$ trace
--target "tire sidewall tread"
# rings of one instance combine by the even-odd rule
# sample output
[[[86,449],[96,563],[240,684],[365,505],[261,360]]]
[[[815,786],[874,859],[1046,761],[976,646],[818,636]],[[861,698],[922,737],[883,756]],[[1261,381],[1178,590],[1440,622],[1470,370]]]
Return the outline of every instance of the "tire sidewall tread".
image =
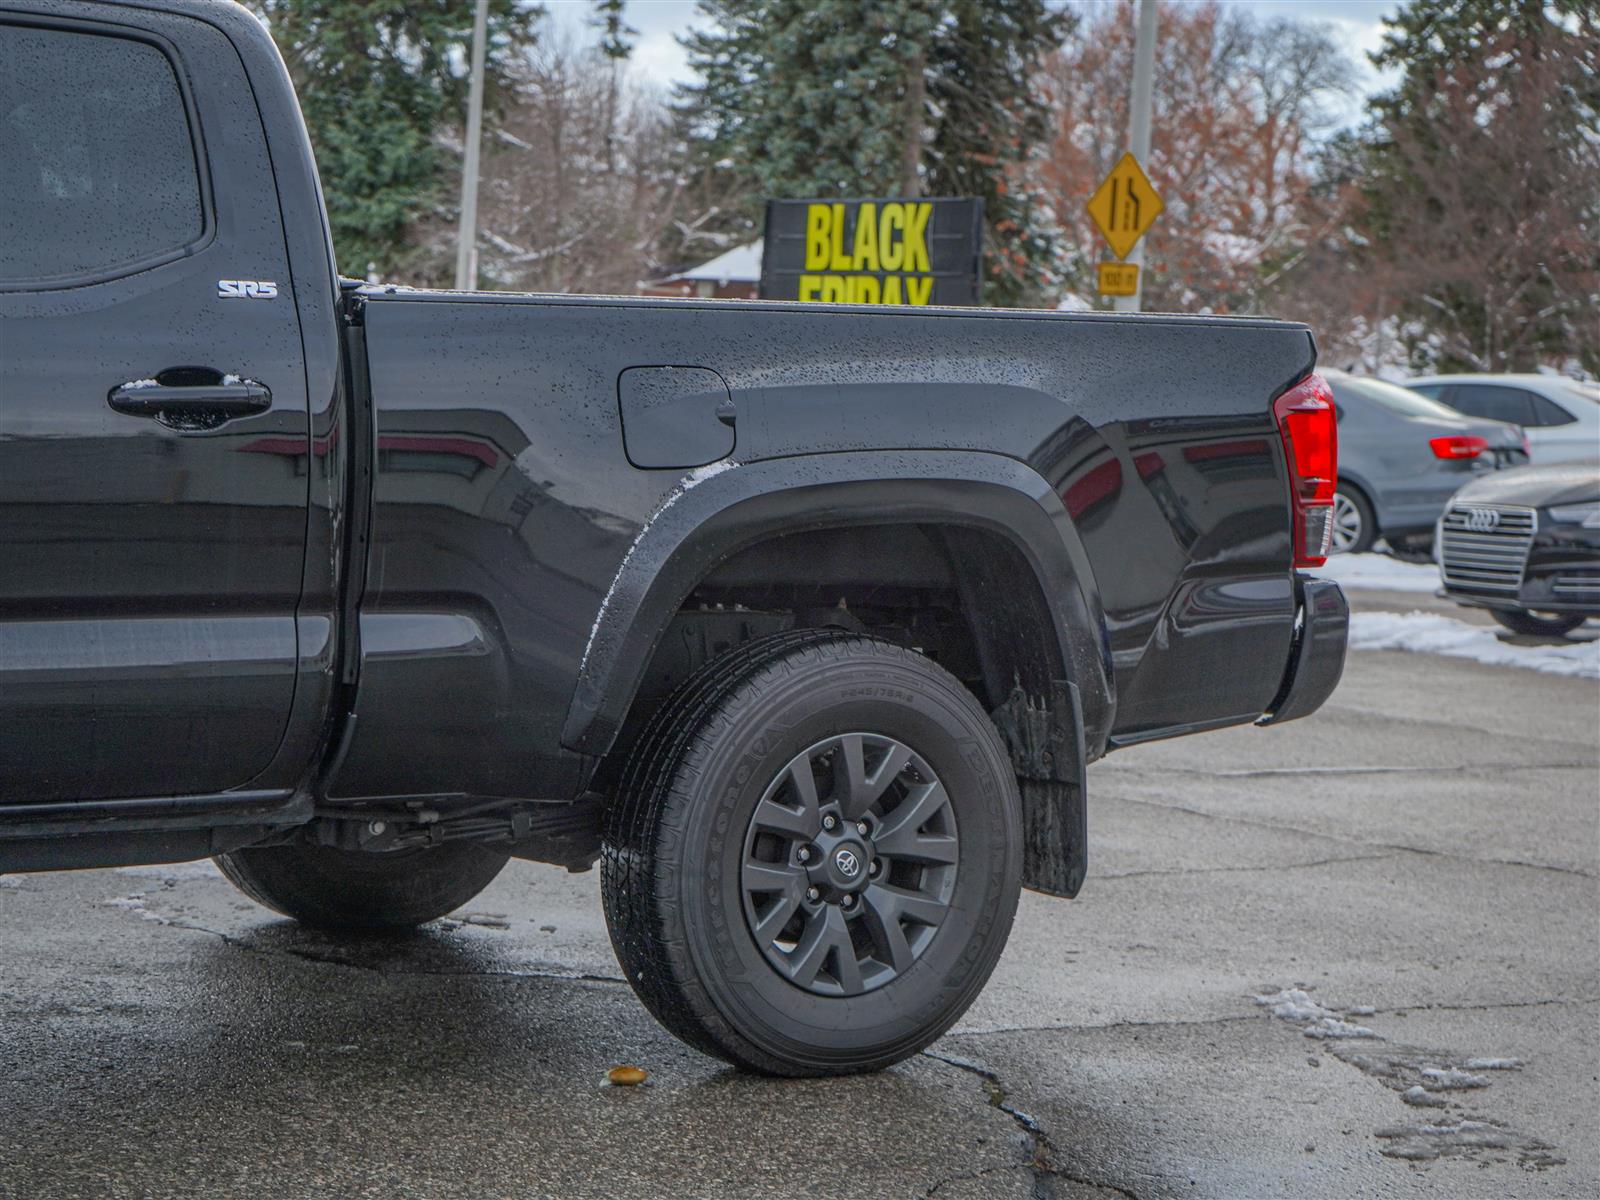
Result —
[[[912,1054],[950,1027],[981,990],[1003,946],[1020,892],[1019,803],[1007,753],[992,723],[965,686],[919,654],[877,639],[839,631],[807,631],[747,644],[736,662],[717,660],[659,711],[626,769],[609,825],[604,870],[608,926],[629,979],[653,1014],[688,1043],[752,1070],[773,1074],[833,1074],[875,1069]],[[884,703],[884,692],[927,725],[917,751],[937,761],[941,780],[967,773],[966,814],[956,816],[964,847],[955,901],[969,905],[952,916],[969,927],[956,959],[948,962],[949,942],[936,941],[901,980],[847,1001],[810,995],[777,978],[746,931],[737,880],[755,775],[812,743],[815,732],[795,732],[837,707],[807,701],[857,690],[856,707]],[[827,1006],[849,1003],[858,1011],[894,1012],[877,1040],[821,1047],[773,1025],[761,992],[775,987],[797,1011],[834,1014]],[[939,725],[960,727],[960,736],[935,746],[925,744]],[[985,862],[969,859],[969,847],[984,847]],[[945,955],[942,974],[931,964]],[[919,997],[908,1009],[903,996]]]

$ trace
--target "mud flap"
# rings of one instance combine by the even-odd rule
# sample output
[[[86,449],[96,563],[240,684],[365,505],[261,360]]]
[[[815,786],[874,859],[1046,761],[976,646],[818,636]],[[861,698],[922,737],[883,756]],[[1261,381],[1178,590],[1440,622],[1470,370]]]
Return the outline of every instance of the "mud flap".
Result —
[[[1029,697],[1019,683],[992,716],[1008,745],[1017,773],[1022,802],[1024,855],[1023,887],[1050,895],[1072,899],[1080,890],[1086,873],[1086,759],[1081,703],[1077,684],[1053,680],[1049,698]]]

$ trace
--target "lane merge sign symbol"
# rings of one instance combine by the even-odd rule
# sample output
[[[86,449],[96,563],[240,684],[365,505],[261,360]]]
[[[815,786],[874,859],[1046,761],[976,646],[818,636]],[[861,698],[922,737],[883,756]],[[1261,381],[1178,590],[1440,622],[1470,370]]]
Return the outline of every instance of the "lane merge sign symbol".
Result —
[[[1087,202],[1087,211],[1110,245],[1118,259],[1125,259],[1143,235],[1147,232],[1164,209],[1164,204],[1132,153],[1126,153]]]

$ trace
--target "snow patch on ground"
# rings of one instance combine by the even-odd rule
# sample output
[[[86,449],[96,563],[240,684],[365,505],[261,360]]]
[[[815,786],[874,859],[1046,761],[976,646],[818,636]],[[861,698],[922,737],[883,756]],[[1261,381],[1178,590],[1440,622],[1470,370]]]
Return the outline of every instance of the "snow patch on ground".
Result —
[[[15,876],[7,875],[5,876],[0,876],[0,890],[11,889],[20,889],[22,881],[21,876]]]
[[[1304,1036],[1319,1039],[1342,1038],[1372,1038],[1377,1036],[1373,1030],[1367,1027],[1348,1022],[1336,1017],[1323,1017],[1303,1030]]]
[[[1398,650],[1467,658],[1487,665],[1518,667],[1568,677],[1600,679],[1600,641],[1543,646],[1516,645],[1501,640],[1492,628],[1472,625],[1437,614],[1419,612],[1401,613],[1373,611],[1352,613],[1350,620],[1350,648],[1358,650]]]
[[[220,872],[210,859],[192,862],[115,868],[118,875],[166,880],[222,879]]]
[[[1523,1060],[1515,1058],[1503,1058],[1486,1057],[1468,1059],[1464,1065],[1470,1070],[1520,1070],[1524,1065]]]
[[[1253,998],[1258,1005],[1269,1007],[1273,1016],[1290,1021],[1307,1021],[1336,1016],[1334,1012],[1317,1003],[1308,993],[1300,988],[1282,989],[1273,995],[1257,995]]]
[[[143,920],[159,925],[166,926],[172,923],[169,919],[150,910],[146,904],[147,892],[134,895],[109,899],[103,902],[105,906],[134,913]]]
[[[1442,1097],[1436,1096],[1420,1085],[1413,1085],[1401,1093],[1401,1098],[1406,1104],[1416,1107],[1446,1107],[1447,1101]]]
[[[1338,554],[1329,557],[1323,567],[1314,570],[1316,576],[1333,580],[1348,588],[1361,588],[1427,594],[1432,594],[1442,586],[1438,567],[1432,563],[1410,563],[1381,553]]]
[[[1455,1068],[1425,1068],[1421,1069],[1420,1073],[1430,1088],[1452,1090],[1488,1087],[1490,1082],[1486,1076],[1472,1073]]]
[[[1288,988],[1269,995],[1257,995],[1253,998],[1258,1005],[1269,1008],[1273,1016],[1279,1019],[1305,1024],[1302,1031],[1304,1036],[1320,1039],[1343,1038],[1373,1038],[1377,1036],[1372,1029],[1344,1021],[1336,1011],[1323,1006],[1302,989]]]

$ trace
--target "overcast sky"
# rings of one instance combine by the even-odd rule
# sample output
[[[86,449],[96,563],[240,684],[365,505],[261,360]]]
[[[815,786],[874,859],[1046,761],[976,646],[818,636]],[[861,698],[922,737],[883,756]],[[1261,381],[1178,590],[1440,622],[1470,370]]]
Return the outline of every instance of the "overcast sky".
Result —
[[[1382,17],[1400,7],[1399,0],[1220,0],[1225,6],[1249,9],[1263,18],[1288,17],[1330,25],[1357,69],[1344,122],[1351,123],[1359,118],[1364,97],[1389,85],[1393,80],[1380,77],[1364,57],[1380,43]],[[696,23],[695,0],[628,0],[627,21],[641,33],[632,60],[640,78],[666,88],[689,77],[684,52],[675,38]],[[586,23],[593,10],[590,0],[544,0],[558,21],[582,40],[593,40]],[[1106,0],[1073,0],[1075,8]]]

